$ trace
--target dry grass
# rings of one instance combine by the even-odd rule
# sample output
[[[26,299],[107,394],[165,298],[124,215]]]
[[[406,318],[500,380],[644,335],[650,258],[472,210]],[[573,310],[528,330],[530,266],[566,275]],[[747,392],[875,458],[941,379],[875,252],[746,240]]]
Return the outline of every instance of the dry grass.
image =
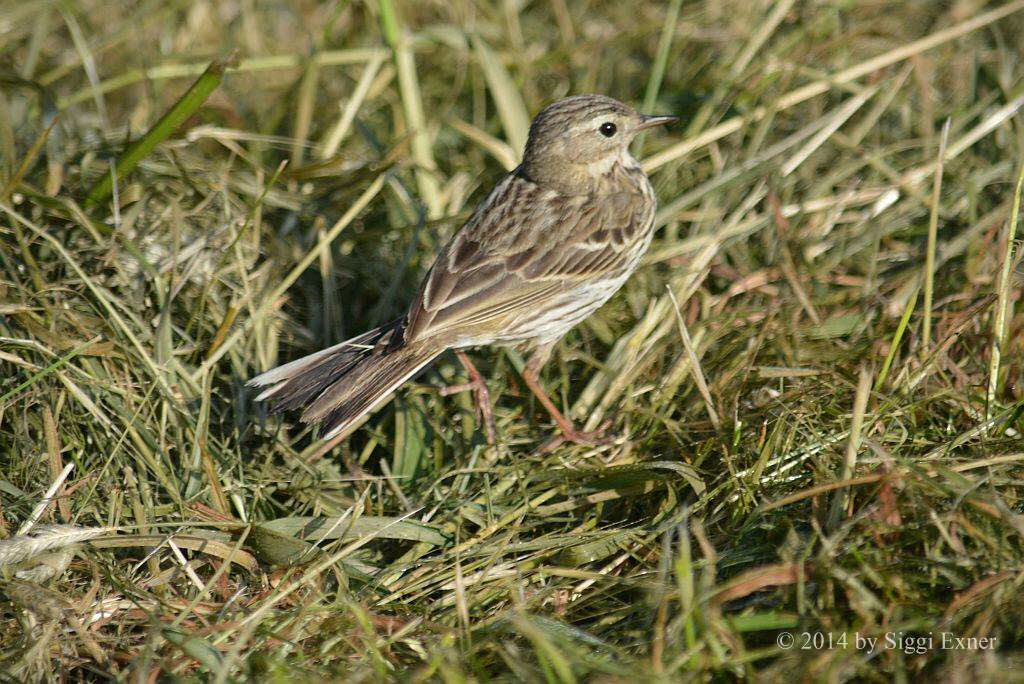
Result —
[[[62,3],[17,1],[0,7],[0,353],[0,666],[8,680],[302,679],[531,680],[824,679],[1001,678],[1024,665],[1024,490],[1024,359],[1015,183],[1024,162],[1023,2],[734,0],[678,3],[532,2]],[[251,375],[397,315],[438,247],[519,153],[530,114],[560,95],[594,91],[685,118],[674,132],[647,136],[641,147],[660,199],[659,229],[646,264],[613,301],[567,337],[546,372],[546,383],[590,429],[610,419],[620,439],[610,447],[541,449],[553,429],[522,387],[519,353],[484,349],[475,355],[491,384],[501,445],[487,448],[469,396],[441,397],[436,387],[462,377],[454,360],[445,358],[345,442],[327,449],[289,420],[267,419],[242,386]],[[939,634],[995,639],[995,648],[942,650]],[[832,635],[833,648],[804,648],[804,633]],[[888,647],[885,634],[933,640]],[[878,639],[876,651],[856,647],[855,636]],[[226,74],[202,71],[225,56]],[[782,633],[794,634],[796,648],[779,648]]]

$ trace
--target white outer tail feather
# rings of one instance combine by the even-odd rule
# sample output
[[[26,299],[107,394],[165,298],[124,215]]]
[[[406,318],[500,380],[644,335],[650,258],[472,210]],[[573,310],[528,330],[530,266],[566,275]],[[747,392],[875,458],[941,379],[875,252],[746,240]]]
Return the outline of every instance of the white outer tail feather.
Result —
[[[255,400],[276,402],[271,411],[303,409],[302,422],[324,422],[327,430],[319,439],[330,439],[352,431],[362,423],[365,416],[377,409],[388,400],[396,389],[418,373],[438,355],[439,351],[421,348],[417,351],[403,348],[390,352],[380,349],[383,337],[395,329],[393,325],[385,325],[358,336],[269,370],[249,380],[245,385],[263,389]],[[397,372],[394,378],[388,377]]]
[[[274,368],[248,380],[245,386],[254,387],[264,387],[272,385],[259,394],[255,400],[260,401],[270,398],[290,379],[310,366],[334,353],[345,346],[353,346],[350,341],[345,341]]]

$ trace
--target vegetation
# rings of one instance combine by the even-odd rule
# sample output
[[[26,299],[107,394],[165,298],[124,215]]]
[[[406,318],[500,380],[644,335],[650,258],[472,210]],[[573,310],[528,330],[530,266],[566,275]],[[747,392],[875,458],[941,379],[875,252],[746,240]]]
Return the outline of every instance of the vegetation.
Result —
[[[724,0],[649,2],[393,2],[9,2],[0,6],[0,487],[0,667],[7,681],[110,679],[295,680],[612,681],[803,677],[810,680],[1002,679],[1024,664],[1024,344],[1018,216],[1024,148],[1024,1]],[[325,446],[291,416],[268,418],[242,385],[256,373],[364,330],[401,312],[434,253],[520,153],[530,116],[557,96],[596,91],[684,121],[637,144],[660,198],[659,230],[644,266],[611,302],[563,340],[544,382],[589,430],[609,420],[616,443],[594,449],[550,442],[554,428],[520,381],[521,352],[487,349],[472,354],[491,386],[500,443],[488,447],[469,394],[442,397],[438,388],[465,380],[455,358],[443,358],[344,442]]]

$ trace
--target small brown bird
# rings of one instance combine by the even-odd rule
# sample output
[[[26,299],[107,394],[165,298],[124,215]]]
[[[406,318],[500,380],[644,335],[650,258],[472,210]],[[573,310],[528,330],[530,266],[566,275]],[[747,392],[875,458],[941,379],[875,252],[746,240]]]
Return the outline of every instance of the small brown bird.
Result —
[[[543,109],[532,122],[522,164],[502,179],[439,254],[405,317],[257,376],[247,384],[265,388],[257,399],[270,401],[272,412],[303,408],[302,421],[323,423],[324,439],[343,435],[401,385],[443,352],[452,348],[466,367],[472,382],[454,390],[473,389],[492,443],[494,435],[486,384],[461,349],[484,345],[526,345],[533,349],[522,378],[553,418],[566,440],[590,445],[601,441],[600,434],[579,432],[557,408],[539,384],[539,374],[557,340],[605,303],[635,270],[651,241],[656,200],[650,183],[628,146],[640,131],[677,120],[670,116],[644,116],[614,99],[594,94],[562,99]]]

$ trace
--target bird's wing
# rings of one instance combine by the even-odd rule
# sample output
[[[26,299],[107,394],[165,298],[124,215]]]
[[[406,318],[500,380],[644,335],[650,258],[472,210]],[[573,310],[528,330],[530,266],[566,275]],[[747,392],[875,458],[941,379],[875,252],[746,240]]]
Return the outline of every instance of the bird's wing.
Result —
[[[609,277],[625,268],[635,241],[652,217],[652,208],[626,192],[598,197],[567,197],[542,188],[513,172],[501,182],[441,252],[424,281],[409,313],[406,341],[422,339],[438,334],[460,335],[466,326],[485,331],[528,310],[544,310],[545,302],[584,283]]]

